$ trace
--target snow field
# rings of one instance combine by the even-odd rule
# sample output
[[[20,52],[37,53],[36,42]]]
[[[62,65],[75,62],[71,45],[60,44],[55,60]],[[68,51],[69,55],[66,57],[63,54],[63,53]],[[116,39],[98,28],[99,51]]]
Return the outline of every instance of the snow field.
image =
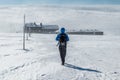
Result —
[[[77,35],[69,35],[70,38],[70,42],[68,42],[67,54],[66,58],[66,62],[65,66],[62,66],[61,63],[57,46],[56,47],[57,42],[55,40],[56,35],[54,34],[49,34],[51,35],[45,34],[32,34],[32,37],[29,38],[29,40],[26,40],[26,50],[22,50],[22,34],[20,33],[1,33],[0,36],[0,80],[50,80],[100,80],[119,80],[120,78],[120,63],[119,65],[120,59],[119,60],[120,53],[119,55],[120,49],[120,44],[118,44],[120,41],[120,37],[118,36],[110,36],[106,35],[102,36],[97,36]]]

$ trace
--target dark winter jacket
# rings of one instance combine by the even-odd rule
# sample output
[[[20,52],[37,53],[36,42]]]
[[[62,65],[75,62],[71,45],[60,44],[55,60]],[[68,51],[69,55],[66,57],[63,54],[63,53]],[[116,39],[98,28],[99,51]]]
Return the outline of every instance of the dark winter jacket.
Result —
[[[61,33],[57,35],[56,40],[56,41],[60,41],[59,40],[61,36],[61,34],[65,34],[66,36],[66,41],[69,41],[69,37],[68,36],[65,32],[65,28],[61,28]]]

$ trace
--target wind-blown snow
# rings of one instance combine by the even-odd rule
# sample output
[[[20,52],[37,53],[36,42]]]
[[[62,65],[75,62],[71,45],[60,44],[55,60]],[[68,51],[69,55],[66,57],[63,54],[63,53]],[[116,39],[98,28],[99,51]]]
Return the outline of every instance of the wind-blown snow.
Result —
[[[120,58],[119,60],[120,52],[120,41],[120,36],[110,36],[106,35],[102,36],[97,36],[69,35],[70,39],[70,42],[68,42],[67,54],[66,58],[66,62],[65,66],[62,66],[61,63],[58,49],[56,45],[57,43],[55,40],[56,35],[50,34],[52,35],[42,34],[32,34],[32,37],[28,38],[30,39],[26,41],[26,50],[22,50],[22,34],[14,33],[1,33],[0,36],[0,80],[119,80],[120,78]]]
[[[72,6],[71,7],[65,6],[35,6],[29,5],[31,6],[1,6],[0,9],[0,28],[2,28],[0,31],[3,32],[21,32],[23,28],[23,15],[26,14],[26,22],[37,22],[38,24],[41,22],[43,22],[43,24],[55,24],[61,26],[59,27],[64,27],[68,29],[78,29],[76,30],[85,29],[96,29],[106,32],[104,33],[108,35],[110,34],[119,35],[120,33],[120,22],[119,24],[120,18],[120,7],[119,5],[117,6],[110,5],[108,6],[103,5],[99,6],[76,6],[78,7]]]

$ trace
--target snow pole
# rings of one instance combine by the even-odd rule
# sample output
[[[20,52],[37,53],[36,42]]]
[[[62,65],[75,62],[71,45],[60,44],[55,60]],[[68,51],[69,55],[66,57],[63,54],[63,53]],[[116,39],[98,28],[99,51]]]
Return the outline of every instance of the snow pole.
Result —
[[[31,37],[31,28],[29,26],[29,37]]]
[[[24,15],[24,21],[23,32],[23,50],[25,50],[25,13]]]
[[[29,36],[30,38],[31,36],[31,32],[30,25],[27,29],[27,41]]]
[[[26,41],[27,39],[28,41],[29,37],[31,37],[31,32],[30,25],[27,29],[26,27],[27,33]]]
[[[27,33],[26,41],[27,39],[28,41],[28,35],[29,33],[27,28],[26,27]]]

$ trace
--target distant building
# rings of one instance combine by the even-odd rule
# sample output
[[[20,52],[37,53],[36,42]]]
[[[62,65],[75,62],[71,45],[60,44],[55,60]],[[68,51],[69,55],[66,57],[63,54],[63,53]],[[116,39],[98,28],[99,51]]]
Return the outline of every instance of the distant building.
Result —
[[[59,26],[57,25],[43,25],[41,22],[38,26],[35,22],[33,23],[26,23],[25,26],[25,32],[36,33],[47,33],[45,34],[49,33],[50,35],[50,33],[54,34],[59,33]],[[77,35],[75,34],[80,35],[103,35],[105,34],[101,31],[94,29],[88,29],[84,30],[78,30],[80,31],[76,30],[78,31],[75,30],[67,31],[68,34],[73,34]]]
[[[38,26],[36,23],[26,23],[25,26],[25,30],[26,32],[30,31],[32,33],[55,33],[55,31],[59,30],[59,26],[57,25],[43,25],[41,22]]]
[[[66,33],[71,34],[86,35],[103,35],[105,34],[101,31],[94,29],[89,30],[91,29],[89,29],[85,29],[87,30],[74,31],[69,31]]]

